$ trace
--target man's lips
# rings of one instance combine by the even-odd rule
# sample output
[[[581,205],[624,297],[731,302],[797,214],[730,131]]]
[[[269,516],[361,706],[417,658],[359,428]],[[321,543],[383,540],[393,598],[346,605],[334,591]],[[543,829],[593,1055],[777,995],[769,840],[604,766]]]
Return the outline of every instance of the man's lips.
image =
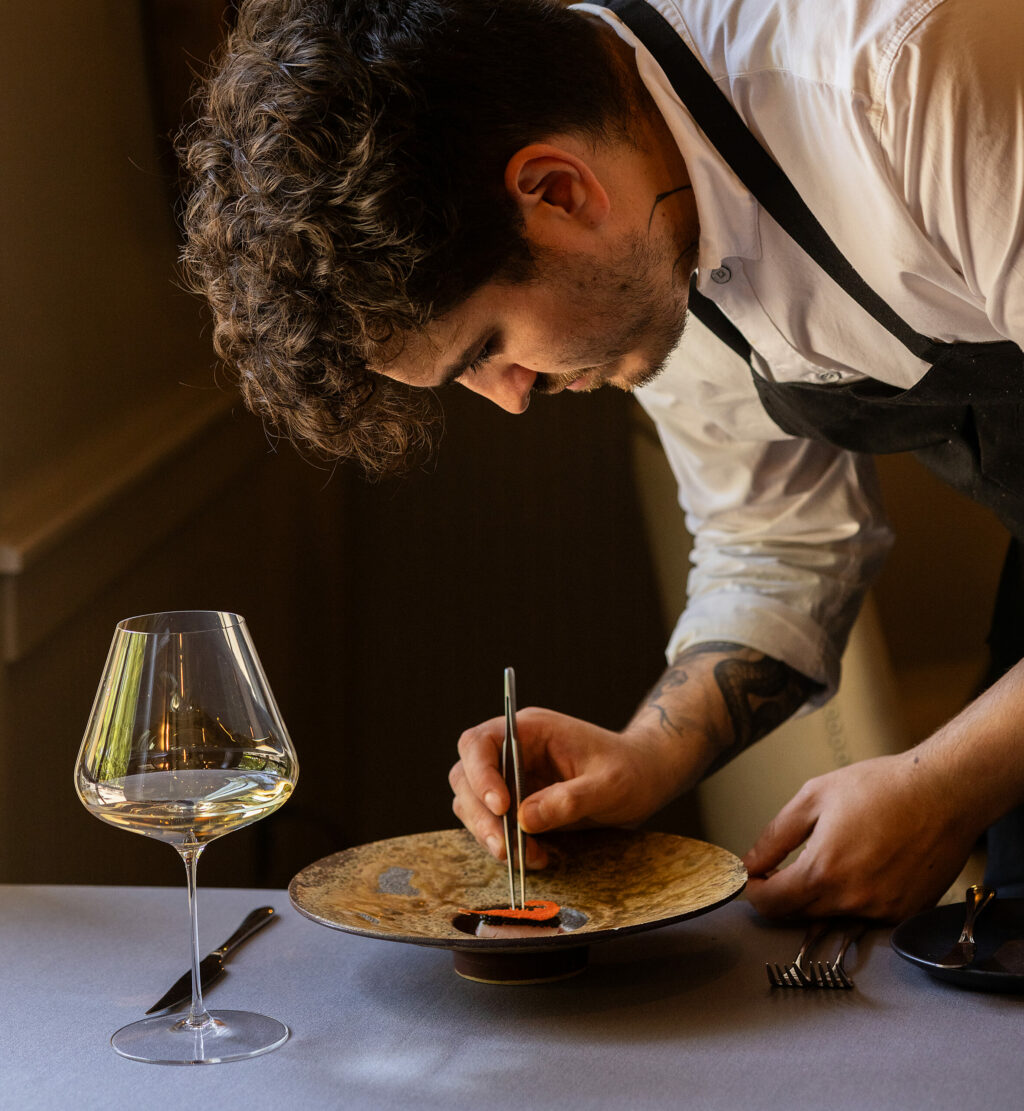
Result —
[[[599,365],[591,365],[580,371],[551,375],[545,385],[536,392],[554,394],[567,390],[575,392],[584,392],[596,389],[607,380],[611,363],[603,363]]]
[[[576,392],[587,391],[594,388],[598,384],[599,374],[596,370],[591,370],[586,372],[567,384],[564,388],[571,391]]]

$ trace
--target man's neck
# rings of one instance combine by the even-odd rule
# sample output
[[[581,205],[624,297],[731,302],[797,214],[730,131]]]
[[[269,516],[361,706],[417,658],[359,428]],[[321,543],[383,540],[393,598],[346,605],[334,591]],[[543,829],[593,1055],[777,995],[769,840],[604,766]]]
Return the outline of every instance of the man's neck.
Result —
[[[630,106],[630,132],[616,136],[615,143],[621,144],[632,165],[634,174],[643,179],[651,201],[651,219],[667,220],[679,239],[693,237],[694,205],[688,171],[676,141],[655,101],[639,75],[634,48],[620,37],[604,20],[586,13],[581,13],[584,17],[597,20],[601,27],[605,48],[616,71],[623,94]]]

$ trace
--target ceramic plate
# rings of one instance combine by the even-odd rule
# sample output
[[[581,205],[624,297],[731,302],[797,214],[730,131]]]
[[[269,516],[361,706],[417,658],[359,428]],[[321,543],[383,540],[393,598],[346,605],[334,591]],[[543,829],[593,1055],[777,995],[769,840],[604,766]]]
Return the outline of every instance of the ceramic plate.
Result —
[[[938,906],[908,919],[895,929],[891,938],[892,947],[901,957],[926,970],[937,978],[975,990],[1010,992],[1024,992],[1024,898],[997,899],[980,914],[975,926],[977,949],[974,963],[965,969],[944,969],[934,963],[948,952],[959,937],[964,921],[965,907],[963,903]]]
[[[449,830],[400,837],[344,850],[308,866],[293,879],[288,892],[297,911],[323,925],[367,937],[450,949],[464,955],[548,953],[583,949],[591,944],[704,914],[735,898],[745,888],[746,871],[739,859],[722,848],[690,838],[651,832],[598,830],[545,837],[552,863],[542,871],[527,873],[527,899],[551,899],[560,905],[567,932],[554,936],[518,938],[478,938],[467,932],[459,909],[509,905],[508,869],[485,853],[465,830]],[[479,977],[505,982],[500,971]]]

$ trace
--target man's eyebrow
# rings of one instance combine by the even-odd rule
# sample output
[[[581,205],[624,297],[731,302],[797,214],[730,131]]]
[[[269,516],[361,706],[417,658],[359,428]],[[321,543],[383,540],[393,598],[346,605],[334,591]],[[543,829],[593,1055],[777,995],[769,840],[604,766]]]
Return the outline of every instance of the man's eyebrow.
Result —
[[[456,358],[455,361],[448,365],[444,370],[440,381],[435,388],[442,388],[453,383],[464,373],[486,345],[486,334],[472,341]]]

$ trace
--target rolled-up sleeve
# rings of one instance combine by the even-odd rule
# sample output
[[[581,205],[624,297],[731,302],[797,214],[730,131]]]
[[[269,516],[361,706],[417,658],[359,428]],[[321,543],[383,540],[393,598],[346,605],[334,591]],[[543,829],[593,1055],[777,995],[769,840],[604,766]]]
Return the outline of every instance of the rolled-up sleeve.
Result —
[[[864,595],[892,543],[881,502],[871,458],[785,435],[770,419],[759,402],[748,365],[691,316],[683,340],[662,376],[636,394],[656,426],[679,487],[679,498],[693,542],[687,604],[667,647],[669,662],[691,644],[719,640],[742,643],[781,660],[825,687],[812,704],[827,701],[837,686],[843,649]]]

